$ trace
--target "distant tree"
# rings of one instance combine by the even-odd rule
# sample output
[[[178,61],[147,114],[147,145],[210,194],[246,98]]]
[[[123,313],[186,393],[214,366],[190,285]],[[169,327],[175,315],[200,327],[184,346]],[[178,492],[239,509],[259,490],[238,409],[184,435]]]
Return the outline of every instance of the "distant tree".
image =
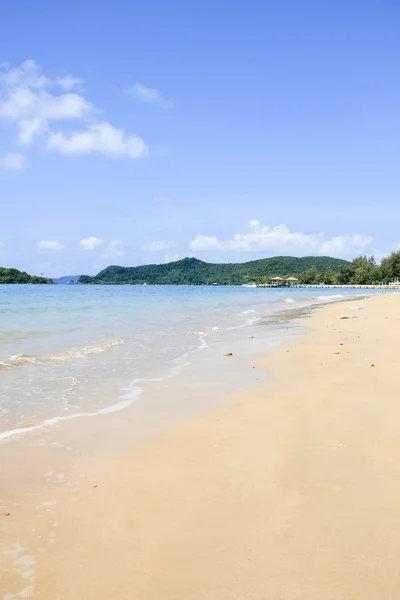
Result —
[[[0,268],[0,284],[51,284],[54,282],[50,279],[44,278],[45,277],[32,276],[25,272],[22,272],[14,268]]]
[[[354,267],[353,283],[358,284],[372,284],[379,283],[381,276],[381,268],[377,265],[373,256],[368,258],[364,256],[358,258],[353,261]]]
[[[381,268],[382,276],[385,280],[389,280],[396,279],[400,278],[400,251],[393,251],[387,258],[382,259],[381,264]]]
[[[319,272],[315,266],[311,266],[310,268],[303,272],[300,276],[300,282],[307,285],[316,284],[319,282],[320,275]]]
[[[381,268],[377,264],[373,256],[369,257],[365,256],[356,257],[351,263],[343,266],[338,275],[338,280],[340,284],[357,284],[355,285],[375,284],[380,282],[382,278]]]
[[[93,278],[87,275],[83,275],[79,278],[78,282],[84,284],[93,283]]]
[[[319,274],[319,283],[328,285],[337,283],[337,274],[332,271],[332,270],[328,268],[327,270]]]

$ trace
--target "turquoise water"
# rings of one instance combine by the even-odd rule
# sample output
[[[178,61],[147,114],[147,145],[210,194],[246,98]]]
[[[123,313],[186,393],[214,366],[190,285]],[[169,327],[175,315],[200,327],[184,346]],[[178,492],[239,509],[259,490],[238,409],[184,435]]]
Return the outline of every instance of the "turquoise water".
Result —
[[[279,290],[237,287],[143,286],[66,286],[2,285],[0,289],[0,435],[4,438],[19,429],[38,427],[44,422],[51,424],[60,419],[120,409],[129,404],[141,393],[140,382],[158,380],[178,374],[201,351],[205,351],[217,336],[226,335],[237,328],[262,326],[263,317],[295,307],[317,304],[363,293],[356,290],[291,289]]]

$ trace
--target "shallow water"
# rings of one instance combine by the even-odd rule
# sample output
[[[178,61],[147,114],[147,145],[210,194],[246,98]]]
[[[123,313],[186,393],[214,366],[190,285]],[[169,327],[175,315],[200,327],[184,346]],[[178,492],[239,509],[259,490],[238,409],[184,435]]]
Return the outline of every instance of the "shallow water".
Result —
[[[284,290],[235,287],[143,286],[65,286],[1,285],[0,290],[0,438],[6,438],[22,430],[53,424],[62,419],[108,412],[121,409],[130,404],[140,395],[142,382],[159,381],[176,375],[192,363],[198,352],[204,351],[230,332],[245,327],[273,327],[273,315],[294,309],[366,294],[361,290],[306,290],[300,289]],[[279,336],[275,325],[274,336]]]

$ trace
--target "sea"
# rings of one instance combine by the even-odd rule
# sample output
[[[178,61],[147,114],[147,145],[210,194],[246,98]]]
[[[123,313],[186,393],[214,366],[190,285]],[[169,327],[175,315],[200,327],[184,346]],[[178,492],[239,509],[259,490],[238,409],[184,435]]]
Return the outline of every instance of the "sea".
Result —
[[[217,286],[158,286],[0,285],[0,440],[41,428],[49,427],[65,419],[75,419],[124,410],[141,397],[144,384],[150,389],[151,383],[176,379],[218,343],[218,353],[231,349],[235,340],[256,337],[262,341],[262,348],[267,347],[269,338],[276,343],[287,334],[288,324],[294,315],[325,303],[366,295],[363,290],[333,289],[275,289]],[[144,394],[140,401],[147,401]]]

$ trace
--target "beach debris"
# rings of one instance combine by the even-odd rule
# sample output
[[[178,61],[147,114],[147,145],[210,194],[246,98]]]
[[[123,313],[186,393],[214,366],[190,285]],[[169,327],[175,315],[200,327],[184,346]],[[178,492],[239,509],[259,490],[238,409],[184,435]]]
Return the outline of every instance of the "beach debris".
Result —
[[[251,339],[254,339],[254,336],[250,336]]]
[[[231,352],[227,353],[224,355],[226,357],[230,357],[234,355],[232,354],[234,353]]]
[[[376,365],[372,364],[371,363],[371,367],[374,367]]]
[[[364,305],[359,305],[361,306],[351,307],[350,306],[350,310],[365,310],[366,308],[366,306]]]
[[[339,355],[340,353],[341,352],[336,352],[333,354]]]
[[[10,513],[8,512],[4,514],[6,515],[4,516],[9,517],[10,515]]]
[[[98,487],[98,486],[97,484],[92,487],[96,488]]]
[[[348,316],[342,316],[338,318],[342,320],[350,319],[350,317]]]

